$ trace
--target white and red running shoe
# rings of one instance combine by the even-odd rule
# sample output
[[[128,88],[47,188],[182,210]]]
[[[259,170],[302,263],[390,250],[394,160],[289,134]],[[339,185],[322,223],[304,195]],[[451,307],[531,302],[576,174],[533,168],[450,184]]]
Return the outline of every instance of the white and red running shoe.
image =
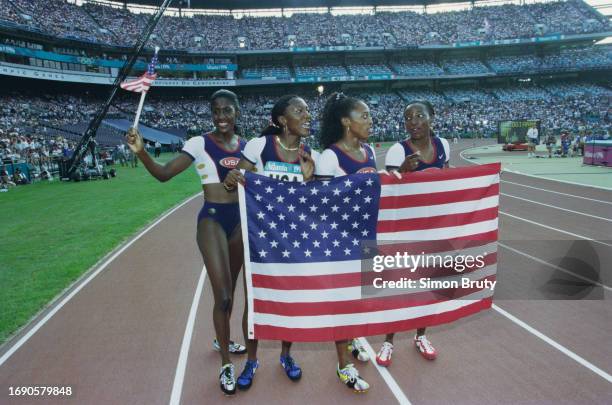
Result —
[[[433,360],[437,357],[437,353],[435,349],[424,334],[420,336],[415,336],[414,340],[416,348],[421,354],[425,358],[429,360]]]
[[[388,367],[391,364],[392,360],[391,360],[393,349],[393,344],[385,341],[377,354],[376,360],[377,364],[384,367]]]

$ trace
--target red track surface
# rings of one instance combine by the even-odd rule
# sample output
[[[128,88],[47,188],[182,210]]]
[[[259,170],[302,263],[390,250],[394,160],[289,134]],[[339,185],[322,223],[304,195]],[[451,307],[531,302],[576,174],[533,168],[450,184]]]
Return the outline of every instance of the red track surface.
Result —
[[[335,376],[335,353],[333,344],[294,344],[293,353],[305,372],[301,382],[289,382],[278,363],[279,342],[260,342],[260,367],[251,390],[226,399],[218,388],[219,355],[212,350],[212,296],[209,283],[205,282],[194,320],[190,346],[183,342],[194,296],[203,265],[194,240],[196,215],[201,203],[200,197],[188,202],[141,236],[62,306],[63,296],[0,350],[0,404],[169,404],[174,386],[183,404],[231,403],[408,403],[612,403],[612,306],[610,301],[612,281],[612,192],[504,173],[501,182],[499,264],[495,308],[449,325],[429,329],[428,336],[439,351],[438,360],[426,361],[415,351],[410,333],[403,333],[397,336],[393,361],[385,380],[373,363],[356,365],[372,387],[369,393],[358,396],[342,385]],[[72,397],[9,397],[9,386],[72,386]],[[240,323],[244,302],[241,284],[236,291],[232,338],[242,341]],[[467,164],[456,153],[471,144],[453,145],[452,163],[459,166]],[[589,286],[566,271],[579,272],[581,277],[598,277],[599,286]],[[583,271],[585,266],[572,256],[601,269],[600,273]],[[380,347],[382,337],[367,338],[375,351]],[[182,346],[185,351],[186,367],[177,367]],[[238,374],[245,358],[235,357]],[[534,334],[533,329],[550,338],[547,342]],[[42,323],[46,314],[59,308],[55,314]],[[605,244],[588,241],[583,238],[598,239]],[[522,320],[532,331],[518,324]],[[569,293],[577,300],[567,300]]]

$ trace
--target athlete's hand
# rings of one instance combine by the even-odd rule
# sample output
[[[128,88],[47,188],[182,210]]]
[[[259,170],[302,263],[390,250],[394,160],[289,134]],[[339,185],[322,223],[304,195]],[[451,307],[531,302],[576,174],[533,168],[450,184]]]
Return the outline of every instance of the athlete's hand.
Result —
[[[233,169],[227,174],[225,179],[223,183],[224,186],[227,191],[231,191],[235,190],[238,184],[239,183],[243,185],[245,184],[245,179],[241,171],[237,169]]]
[[[419,164],[420,156],[418,153],[413,153],[415,154],[407,155],[405,159],[401,166],[400,166],[398,170],[400,173],[411,172],[416,170]]]
[[[144,150],[144,143],[143,139],[141,135],[137,129],[132,127],[127,131],[126,136],[127,144],[133,153],[138,154]]]
[[[314,176],[315,167],[315,163],[310,154],[304,151],[302,147],[298,153],[300,164],[301,169],[304,181],[311,181]]]

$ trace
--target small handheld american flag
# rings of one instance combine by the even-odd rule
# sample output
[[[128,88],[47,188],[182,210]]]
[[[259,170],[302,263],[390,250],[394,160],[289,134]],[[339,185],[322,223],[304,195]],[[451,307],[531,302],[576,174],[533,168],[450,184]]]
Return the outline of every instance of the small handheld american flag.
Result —
[[[137,79],[129,81],[125,81],[120,84],[121,88],[125,90],[134,92],[138,93],[147,92],[157,76],[155,69],[158,59],[157,52],[158,48],[156,48],[156,51],[147,68],[147,70],[142,76]]]

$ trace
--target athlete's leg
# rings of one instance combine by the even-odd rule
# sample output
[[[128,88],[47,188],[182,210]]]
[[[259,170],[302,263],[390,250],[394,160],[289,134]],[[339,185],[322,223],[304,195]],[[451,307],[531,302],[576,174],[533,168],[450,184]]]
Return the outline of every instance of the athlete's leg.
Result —
[[[230,363],[229,352],[229,343],[230,327],[229,322],[232,305],[233,289],[230,267],[229,252],[227,238],[225,233],[221,226],[212,218],[203,218],[198,225],[197,240],[211,284],[214,298],[213,321],[216,334],[220,346],[220,350],[222,361],[222,365]]]

